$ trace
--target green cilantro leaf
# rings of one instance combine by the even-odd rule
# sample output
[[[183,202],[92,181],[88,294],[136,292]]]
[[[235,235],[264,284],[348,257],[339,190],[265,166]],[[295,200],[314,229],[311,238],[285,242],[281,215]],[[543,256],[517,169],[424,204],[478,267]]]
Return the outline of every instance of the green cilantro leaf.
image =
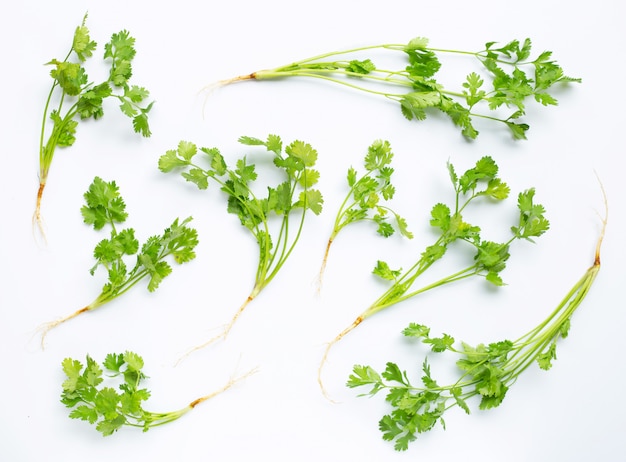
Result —
[[[93,225],[94,229],[101,230],[107,223],[114,227],[116,223],[123,223],[126,219],[128,215],[125,211],[126,206],[119,193],[119,189],[114,181],[110,182],[106,182],[99,177],[95,177],[87,192],[84,195],[86,203],[81,209],[81,213],[86,224]]]
[[[518,226],[511,227],[512,233],[518,238],[526,239],[532,242],[532,238],[542,236],[550,227],[549,221],[544,217],[545,210],[542,205],[534,203],[535,190],[532,188],[523,192],[518,195],[519,222]]]
[[[386,280],[395,281],[401,274],[401,269],[396,270],[392,270],[386,262],[378,260],[376,265],[373,270],[372,273],[381,278]]]
[[[369,74],[377,68],[374,64],[370,59],[359,61],[361,60],[351,60],[346,67],[346,71],[358,74]]]
[[[402,332],[402,334],[408,337],[425,338],[429,338],[430,328],[424,325],[419,324],[415,323],[410,323],[408,327],[405,328]]]
[[[299,198],[297,205],[311,210],[315,215],[319,215],[322,211],[323,201],[322,193],[318,190],[309,189],[300,193]]]
[[[46,64],[55,66],[55,68],[50,71],[50,75],[63,90],[65,94],[72,96],[76,96],[80,94],[85,84],[87,83],[88,77],[84,69],[80,64],[67,62],[61,62],[55,59]]]
[[[93,52],[97,46],[96,42],[91,40],[89,29],[85,26],[87,15],[85,15],[82,24],[76,28],[73,39],[72,48],[76,54],[80,61],[84,61],[88,58],[92,56]]]
[[[66,358],[62,361],[62,365],[63,371],[67,377],[63,384],[63,389],[69,392],[72,392],[76,390],[81,371],[83,367],[79,361],[70,358]]]

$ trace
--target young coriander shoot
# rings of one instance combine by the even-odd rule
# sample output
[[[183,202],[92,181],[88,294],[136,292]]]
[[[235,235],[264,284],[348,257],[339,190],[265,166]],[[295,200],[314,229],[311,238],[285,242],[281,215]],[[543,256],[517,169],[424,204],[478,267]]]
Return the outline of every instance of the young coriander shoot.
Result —
[[[68,408],[72,409],[69,418],[82,420],[96,425],[96,429],[104,436],[110,436],[124,426],[139,427],[145,432],[152,428],[177,420],[199,404],[221,394],[256,371],[253,370],[239,377],[233,377],[219,390],[194,400],[179,410],[168,412],[156,412],[146,411],[143,407],[144,401],[148,400],[151,394],[146,388],[139,388],[146,376],[143,371],[144,363],[142,357],[130,351],[124,353],[107,355],[101,366],[87,354],[84,366],[79,360],[67,358],[62,361],[62,368],[66,376],[62,386],[61,402]],[[111,386],[104,386],[104,370],[111,381],[117,379],[119,383],[118,390]]]
[[[417,439],[417,435],[432,430],[438,421],[445,428],[444,415],[448,410],[457,406],[470,415],[468,400],[475,397],[480,398],[479,409],[486,410],[499,406],[510,388],[534,362],[543,370],[549,370],[556,357],[557,342],[568,336],[572,316],[588,294],[600,269],[600,249],[607,222],[608,212],[604,217],[602,230],[596,245],[594,262],[574,285],[554,310],[538,325],[514,341],[506,340],[473,346],[461,341],[460,347],[454,347],[455,339],[447,334],[437,337],[431,337],[429,327],[414,322],[402,331],[405,336],[419,339],[435,353],[449,352],[459,358],[455,361],[460,374],[457,380],[448,385],[441,385],[432,377],[427,356],[422,363],[421,385],[412,384],[406,371],[402,371],[394,362],[387,362],[385,370],[381,373],[369,366],[355,365],[346,385],[351,388],[369,387],[369,391],[358,396],[372,396],[384,390],[387,401],[393,410],[379,421],[379,428],[385,441],[393,441],[396,450],[405,451],[409,444]]]
[[[533,238],[541,236],[549,229],[549,222],[544,216],[544,206],[534,203],[535,188],[519,193],[517,204],[519,215],[517,224],[511,227],[511,237],[505,242],[493,242],[483,238],[480,227],[464,221],[463,214],[469,206],[477,200],[486,200],[492,203],[500,202],[509,196],[510,187],[498,177],[498,166],[491,157],[485,156],[477,161],[475,165],[459,176],[450,161],[447,165],[455,196],[454,203],[450,206],[438,202],[431,210],[430,225],[436,230],[438,237],[433,244],[425,248],[415,263],[407,270],[394,270],[385,262],[379,260],[373,271],[375,275],[391,283],[389,288],[326,346],[318,371],[318,381],[324,395],[328,396],[322,381],[322,370],[331,348],[366,319],[381,311],[429,290],[472,277],[481,277],[497,287],[504,284],[500,274],[505,268],[511,245],[515,240],[525,240],[533,242]],[[441,259],[449,250],[453,250],[456,242],[468,244],[476,249],[473,260],[469,265],[455,271],[445,277],[416,289],[412,286],[433,264]]]
[[[43,223],[41,213],[41,203],[51,164],[57,147],[68,147],[74,144],[79,121],[90,119],[99,120],[104,114],[104,99],[118,99],[122,113],[132,119],[134,131],[148,138],[151,134],[148,121],[148,114],[154,102],[143,105],[149,96],[149,91],[142,87],[129,84],[132,73],[132,61],[136,53],[135,40],[126,30],[113,34],[110,41],[104,45],[104,59],[110,63],[108,79],[98,84],[89,80],[84,64],[92,56],[98,44],[90,38],[90,33],[85,24],[88,15],[84,15],[82,24],[76,28],[70,50],[63,60],[53,59],[46,64],[53,67],[49,74],[53,80],[44,108],[39,145],[39,184],[33,221],[43,235]],[[47,133],[49,121],[52,123],[51,132]]]
[[[191,349],[185,356],[209,345],[220,339],[225,339],[241,314],[252,300],[273,280],[285,263],[299,240],[308,210],[317,215],[322,212],[323,200],[321,191],[311,188],[318,182],[319,172],[314,169],[318,153],[310,144],[297,140],[284,147],[281,137],[269,134],[266,141],[246,136],[239,137],[239,143],[249,146],[263,146],[273,157],[273,163],[284,175],[285,180],[276,186],[267,186],[267,196],[261,198],[253,189],[253,184],[257,177],[256,167],[245,156],[236,161],[235,169],[230,168],[217,148],[198,147],[191,142],[181,141],[176,150],[168,150],[159,160],[159,169],[163,172],[180,171],[183,178],[193,183],[201,190],[207,189],[210,181],[216,183],[227,196],[227,211],[238,216],[241,224],[252,233],[259,247],[259,254],[255,278],[251,292],[221,333],[204,343]],[[275,214],[278,223],[273,220]]]
[[[324,272],[326,267],[330,249],[339,232],[347,226],[362,221],[373,221],[376,225],[378,234],[384,237],[389,237],[397,231],[407,238],[412,239],[413,235],[408,229],[406,220],[384,203],[392,199],[395,193],[395,187],[391,182],[391,177],[395,170],[391,166],[393,155],[389,141],[376,140],[369,147],[364,159],[365,173],[359,177],[357,171],[352,167],[348,168],[347,179],[349,191],[339,208],[328,240],[318,278],[319,288],[321,288]],[[393,220],[388,219],[393,216]]]
[[[163,279],[173,271],[167,260],[170,256],[179,265],[195,259],[195,248],[198,243],[197,231],[186,225],[192,220],[191,216],[180,222],[178,218],[160,235],[149,237],[144,244],[140,247],[133,228],[118,229],[116,225],[126,222],[127,217],[126,206],[115,181],[107,182],[96,176],[84,195],[85,205],[80,209],[85,223],[92,226],[96,230],[101,230],[106,226],[110,226],[110,237],[101,240],[96,246],[93,253],[96,263],[89,271],[93,275],[98,267],[102,266],[108,274],[108,281],[103,287],[99,295],[88,305],[63,318],[45,324],[42,329],[41,344],[43,348],[46,335],[53,328],[81,314],[95,309],[115,299],[129,290],[144,278],[148,278],[147,289],[152,293],[158,288]],[[125,259],[134,256],[135,262],[132,267],[127,266]]]
[[[525,139],[530,125],[519,120],[526,114],[526,102],[531,98],[544,106],[557,105],[557,100],[551,90],[559,83],[582,82],[579,78],[568,77],[552,57],[552,52],[544,51],[533,59],[531,55],[532,42],[528,37],[523,41],[513,40],[503,45],[493,42],[486,43],[484,50],[476,51],[432,48],[428,46],[428,38],[417,37],[405,44],[378,44],[340,51],[333,51],[272,69],[264,70],[218,82],[210,87],[221,86],[252,79],[259,80],[282,79],[289,77],[308,77],[342,85],[368,94],[380,96],[399,103],[403,115],[409,120],[424,120],[430,109],[436,109],[448,115],[466,138],[475,139],[479,133],[472,120],[478,118],[503,124],[507,127],[514,139]],[[481,73],[474,71],[467,74],[463,83],[457,88],[449,89],[439,82],[436,77],[442,66],[438,56],[448,54],[474,57],[481,65]],[[370,59],[358,59],[362,53],[374,50],[383,50],[393,55],[404,53],[407,61],[406,67],[398,69],[378,68]]]

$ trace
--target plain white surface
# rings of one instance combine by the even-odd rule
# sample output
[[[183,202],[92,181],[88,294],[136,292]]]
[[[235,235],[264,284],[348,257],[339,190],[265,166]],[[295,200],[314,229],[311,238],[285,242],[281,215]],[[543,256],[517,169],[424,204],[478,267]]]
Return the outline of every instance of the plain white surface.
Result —
[[[511,6],[498,2],[321,1],[306,3],[271,0],[263,2],[129,2],[115,7],[106,2],[64,1],[16,2],[1,19],[3,109],[1,113],[4,167],[0,184],[2,279],[0,294],[0,351],[4,360],[2,381],[3,416],[0,422],[0,459],[4,461],[212,460],[343,461],[438,460],[497,461],[625,461],[623,386],[626,376],[622,353],[626,313],[618,291],[624,280],[624,217],[621,62],[625,41],[622,2],[599,0],[589,8],[570,2],[529,1]],[[559,107],[528,107],[529,141],[513,142],[503,130],[484,125],[477,141],[468,144],[446,118],[432,117],[421,123],[406,122],[395,104],[315,81],[248,82],[217,90],[205,101],[201,90],[206,84],[332,50],[377,43],[406,42],[416,36],[427,36],[436,47],[479,49],[485,42],[532,38],[537,53],[549,48],[568,74],[584,81],[558,93]],[[438,427],[400,454],[382,440],[376,423],[388,409],[381,396],[365,400],[343,386],[354,363],[382,368],[388,359],[417,374],[425,351],[404,341],[399,332],[411,321],[424,323],[473,344],[517,337],[543,319],[592,262],[603,204],[594,169],[607,189],[611,213],[603,250],[603,268],[591,292],[574,317],[569,337],[558,346],[558,359],[548,373],[533,367],[519,379],[500,408],[467,416],[458,408],[446,415],[447,431]],[[485,154],[493,155],[514,192],[535,185],[538,201],[546,206],[553,228],[535,244],[516,243],[504,278],[510,285],[494,292],[477,280],[431,292],[371,318],[334,348],[325,371],[326,386],[339,405],[324,400],[315,379],[324,344],[350,323],[385,288],[369,273],[377,258],[405,268],[432,238],[427,217],[433,203],[452,198],[444,163],[449,159],[462,171]],[[172,366],[182,352],[212,335],[232,315],[251,289],[257,256],[253,238],[227,212],[217,187],[201,193],[175,175],[159,173],[157,158],[183,139],[220,148],[230,162],[246,152],[235,142],[240,135],[263,137],[270,133],[311,143],[318,151],[325,210],[319,217],[311,216],[298,247],[277,278],[248,308],[226,341],[194,354],[177,367]],[[87,9],[90,32],[101,48],[113,32],[126,28],[137,38],[134,81],[148,88],[157,102],[150,116],[153,137],[145,140],[133,134],[128,122],[111,103],[102,120],[79,125],[76,145],[56,152],[43,202],[48,244],[42,247],[32,236],[31,221],[37,186],[38,139],[43,106],[51,81],[44,63],[67,52],[73,32]],[[103,273],[90,277],[93,245],[103,236],[81,223],[82,195],[95,175],[117,182],[128,206],[129,221],[142,239],[159,232],[175,218],[193,215],[201,240],[196,261],[175,269],[154,295],[139,286],[108,306],[68,322],[50,333],[45,351],[38,349],[37,325],[70,313],[93,300],[103,284]],[[260,372],[174,423],[145,433],[127,428],[106,439],[84,422],[70,420],[60,401],[63,357],[96,357],[129,349],[145,357],[151,410],[174,410],[221,386],[230,376],[258,366]],[[314,282],[334,214],[345,191],[345,172],[351,164],[359,170],[366,147],[376,138],[389,139],[395,153],[397,200],[393,202],[417,237],[412,241],[378,238],[367,224],[348,228],[332,249],[322,293],[316,296]],[[511,224],[498,224],[499,216],[514,216],[514,199],[495,212],[476,215],[495,238]],[[477,64],[457,59],[443,78],[458,84]],[[94,80],[104,69],[95,58],[87,65]],[[455,266],[453,257],[442,262],[441,275]]]

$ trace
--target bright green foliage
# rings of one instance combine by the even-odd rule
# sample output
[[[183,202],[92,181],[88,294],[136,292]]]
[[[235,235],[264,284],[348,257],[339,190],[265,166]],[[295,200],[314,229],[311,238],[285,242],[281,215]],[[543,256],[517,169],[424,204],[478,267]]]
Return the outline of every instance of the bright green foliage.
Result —
[[[149,237],[144,244],[140,247],[133,228],[118,230],[116,225],[125,222],[127,217],[126,206],[115,181],[107,182],[97,176],[84,195],[86,204],[80,209],[85,223],[98,230],[110,225],[110,237],[99,241],[94,250],[95,265],[90,270],[92,276],[99,266],[104,267],[108,274],[108,280],[97,299],[89,305],[89,309],[94,309],[124,293],[142,279],[148,278],[148,289],[151,293],[156,290],[163,279],[171,273],[172,268],[166,260],[170,255],[178,265],[195,259],[195,248],[198,243],[197,231],[186,224],[191,221],[191,216],[181,222],[177,219],[160,235]],[[135,263],[130,269],[124,260],[129,257],[134,257]]]
[[[479,277],[496,286],[504,285],[501,275],[510,256],[510,247],[513,241],[520,239],[530,240],[541,235],[548,229],[549,223],[543,215],[544,211],[542,206],[534,204],[534,189],[527,190],[519,194],[518,199],[519,216],[517,225],[512,227],[512,237],[504,242],[494,242],[483,238],[481,228],[466,221],[463,215],[467,208],[478,199],[493,204],[506,200],[510,191],[508,185],[499,178],[497,165],[491,157],[485,156],[477,161],[475,166],[458,175],[453,165],[448,162],[447,166],[454,193],[454,200],[452,204],[436,203],[431,210],[430,224],[438,235],[434,243],[424,249],[417,260],[408,270],[394,269],[385,261],[379,260],[373,270],[373,274],[390,283],[389,288],[363,312],[358,316],[352,324],[328,343],[318,373],[318,380],[325,394],[321,378],[321,370],[328,356],[330,348],[363,321],[378,312],[429,290],[471,277]],[[474,257],[468,265],[451,273],[447,276],[416,289],[413,287],[423,274],[436,262],[441,260],[454,243],[469,245],[474,250]],[[439,350],[444,349],[450,344],[450,338],[445,337],[432,344]]]
[[[440,353],[447,352],[457,357],[456,364],[459,374],[458,379],[449,385],[440,385],[432,378],[427,356],[422,363],[421,384],[417,385],[409,380],[407,372],[403,371],[393,362],[388,362],[384,371],[380,374],[370,366],[355,365],[346,385],[351,388],[366,387],[370,390],[359,396],[372,396],[384,390],[392,411],[378,422],[384,440],[393,441],[396,450],[403,451],[422,433],[430,431],[438,421],[445,429],[444,412],[457,406],[470,415],[469,399],[476,397],[480,399],[478,408],[484,410],[495,408],[501,404],[511,386],[517,381],[522,373],[535,362],[544,370],[550,369],[556,357],[557,340],[567,337],[571,317],[589,291],[600,268],[599,253],[596,260],[550,315],[533,329],[514,341],[506,340],[474,346],[461,342],[460,347],[454,347],[455,339],[447,334],[432,338],[428,326],[412,323],[402,331],[405,336],[417,339],[429,346],[432,352]]]
[[[293,250],[302,232],[304,221],[308,211],[316,215],[322,212],[323,198],[319,190],[311,188],[318,182],[319,172],[314,169],[318,153],[312,146],[302,141],[294,141],[285,147],[279,136],[269,135],[266,140],[245,136],[240,137],[239,142],[244,145],[265,147],[266,151],[272,156],[274,165],[282,174],[284,181],[272,186],[266,186],[266,197],[259,197],[253,186],[258,176],[256,165],[244,157],[237,160],[234,168],[228,166],[226,161],[217,148],[199,148],[191,142],[181,141],[176,150],[168,150],[159,160],[159,169],[163,172],[182,170],[181,176],[202,190],[208,188],[210,182],[216,182],[227,197],[227,211],[237,216],[243,226],[252,233],[259,247],[259,256],[254,285],[249,297],[237,314],[242,311],[246,303],[253,299],[277,274]],[[295,227],[290,223],[295,213],[298,217]],[[232,327],[232,322],[222,336]]]
[[[106,270],[108,278],[99,295],[88,305],[61,319],[43,325],[41,342],[43,346],[46,335],[53,328],[83,313],[97,308],[113,300],[127,291],[143,279],[148,278],[147,288],[151,292],[156,290],[164,278],[173,271],[167,260],[170,256],[178,265],[195,259],[195,249],[198,242],[196,230],[187,226],[191,216],[179,223],[178,217],[161,235],[150,236],[141,247],[132,227],[118,230],[116,225],[124,223],[127,217],[126,205],[114,180],[109,183],[96,176],[84,195],[85,205],[80,209],[85,223],[91,225],[96,231],[110,225],[110,237],[101,240],[96,246],[93,253],[96,263],[89,271],[93,275],[100,265]],[[131,259],[131,266],[127,265]]]
[[[387,263],[379,260],[377,264],[373,270],[373,274],[374,274],[383,279],[391,281],[396,281],[402,273],[401,269],[395,270],[391,269]]]
[[[360,176],[354,168],[350,167],[347,174],[347,181],[349,190],[336,215],[332,231],[329,238],[320,273],[320,279],[325,268],[330,247],[332,243],[342,229],[351,224],[362,221],[370,221],[376,223],[377,233],[385,238],[394,234],[396,230],[409,239],[413,238],[413,235],[408,229],[405,219],[389,207],[385,203],[393,198],[396,189],[390,181],[394,170],[391,166],[393,155],[389,141],[376,140],[369,147],[364,159],[365,173]]]
[[[144,104],[150,95],[145,88],[130,83],[132,72],[132,61],[136,53],[134,47],[135,39],[125,30],[112,35],[111,39],[105,46],[104,58],[110,65],[109,78],[105,81],[97,84],[89,80],[84,64],[87,59],[91,57],[97,46],[90,36],[89,31],[85,24],[87,17],[85,14],[82,24],[76,28],[71,48],[63,60],[53,59],[46,64],[51,67],[50,75],[53,81],[45,106],[41,130],[39,155],[40,167],[39,178],[41,187],[37,199],[36,220],[40,222],[40,207],[41,197],[56,148],[74,145],[78,121],[89,119],[99,120],[104,114],[104,99],[113,98],[118,100],[122,113],[132,119],[134,131],[148,138],[151,134],[148,121],[148,114],[154,103]],[[46,130],[49,119],[53,122],[50,134],[46,137]],[[52,108],[53,97],[59,100],[57,106]]]
[[[381,310],[428,290],[456,281],[474,276],[484,277],[490,283],[499,286],[504,284],[500,275],[505,268],[510,255],[510,245],[514,240],[521,239],[532,241],[533,237],[541,236],[549,227],[549,222],[544,216],[544,207],[534,203],[535,189],[526,190],[518,195],[518,203],[519,217],[517,225],[511,227],[513,236],[506,242],[495,242],[482,238],[481,228],[465,221],[463,214],[467,207],[475,201],[482,198],[490,203],[497,203],[507,198],[510,191],[509,186],[498,177],[498,167],[491,157],[485,156],[477,161],[475,166],[458,175],[453,165],[448,163],[448,171],[455,194],[453,205],[438,203],[431,208],[430,224],[440,235],[434,243],[426,247],[416,262],[407,271],[391,270],[387,262],[379,261],[374,269],[373,273],[385,280],[393,281],[391,287],[361,315],[364,319]],[[450,245],[456,241],[465,243],[473,247],[475,252],[472,264],[420,289],[411,289],[413,285],[425,271],[445,255]]]
[[[191,405],[176,411],[164,413],[156,413],[144,410],[142,405],[151,396],[148,390],[140,387],[142,380],[146,377],[142,370],[144,366],[143,359],[135,353],[127,351],[119,354],[108,354],[101,366],[88,355],[84,366],[80,361],[69,358],[62,360],[62,368],[67,378],[62,385],[61,402],[71,410],[69,417],[95,424],[97,430],[104,436],[109,436],[124,426],[141,427],[144,432],[155,426],[159,426],[177,419],[193,408]],[[105,372],[108,384],[111,379],[118,379],[119,384],[117,389],[110,386],[103,386]]]
[[[514,139],[525,139],[530,125],[519,120],[525,115],[527,100],[533,100],[545,106],[557,104],[557,100],[550,92],[557,83],[578,82],[582,80],[566,76],[563,70],[552,58],[552,52],[546,51],[531,59],[531,39],[513,40],[502,46],[494,42],[487,43],[482,51],[447,50],[428,47],[428,39],[418,37],[405,44],[383,44],[327,53],[284,66],[221,82],[223,84],[249,79],[268,79],[298,76],[317,78],[343,85],[372,94],[383,96],[399,103],[403,115],[408,119],[424,120],[429,110],[436,109],[448,115],[466,138],[475,139],[479,133],[474,124],[474,118],[481,118],[505,124]],[[448,53],[472,56],[482,64],[482,73],[470,72],[456,90],[445,87],[435,78],[442,72],[441,55]],[[340,58],[372,49],[382,49],[406,54],[407,64],[403,69],[380,69],[370,60],[349,60]],[[388,89],[367,85],[367,82],[387,85]]]
[[[156,290],[164,278],[172,272],[172,268],[166,260],[171,257],[179,265],[195,259],[195,248],[198,243],[197,231],[186,224],[192,220],[191,216],[180,223],[178,218],[160,235],[150,236],[141,247],[133,228],[118,229],[117,225],[124,223],[127,218],[126,206],[115,181],[107,182],[96,176],[84,195],[85,205],[80,209],[84,222],[97,230],[110,226],[110,237],[101,240],[96,246],[93,253],[96,262],[90,270],[92,276],[100,266],[106,270],[108,278],[99,295],[88,305],[61,319],[43,325],[41,343],[43,348],[46,335],[53,328],[85,312],[95,309],[125,293],[143,279],[148,279],[147,288],[151,293]]]
[[[385,237],[391,236],[397,230],[404,236],[410,239],[414,236],[407,228],[406,220],[383,203],[393,198],[396,189],[391,182],[391,176],[395,170],[390,166],[393,155],[388,141],[376,140],[368,149],[364,162],[366,172],[359,178],[356,170],[351,167],[348,171],[347,178],[348,185],[350,189],[339,210],[336,217],[331,237],[333,240],[342,228],[357,221],[370,220],[377,224],[377,233]],[[389,217],[394,217],[390,223]]]

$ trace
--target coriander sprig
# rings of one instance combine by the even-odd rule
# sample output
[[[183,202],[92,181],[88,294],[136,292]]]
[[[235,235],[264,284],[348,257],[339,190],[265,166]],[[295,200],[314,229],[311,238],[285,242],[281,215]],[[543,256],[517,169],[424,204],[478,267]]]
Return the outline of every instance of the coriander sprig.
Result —
[[[82,24],[76,28],[70,50],[63,60],[53,59],[46,64],[52,67],[50,74],[53,80],[44,108],[39,145],[39,186],[33,219],[43,234],[43,226],[41,214],[41,203],[51,164],[57,147],[68,147],[74,144],[79,121],[92,118],[98,121],[104,114],[104,100],[108,98],[118,99],[122,113],[132,119],[134,131],[148,138],[151,134],[148,121],[148,114],[154,103],[143,104],[149,96],[149,91],[143,87],[129,84],[132,73],[132,61],[136,54],[134,38],[125,30],[112,34],[110,41],[105,44],[103,58],[111,64],[108,79],[98,84],[89,80],[84,64],[87,59],[91,57],[97,46],[96,42],[91,39],[89,29],[85,26],[87,15],[84,16]],[[51,132],[46,136],[48,121],[52,121]]]
[[[238,216],[240,223],[252,233],[259,247],[259,255],[253,288],[244,302],[220,334],[206,342],[190,350],[187,354],[204,347],[220,339],[225,339],[235,323],[248,304],[273,280],[288,259],[301,235],[306,215],[309,211],[317,215],[322,212],[323,200],[321,191],[311,188],[318,182],[319,172],[314,169],[318,153],[310,144],[297,140],[284,147],[281,137],[269,134],[266,141],[246,136],[240,137],[239,142],[249,146],[262,146],[273,156],[273,165],[283,173],[284,181],[274,186],[267,186],[267,196],[261,198],[253,190],[253,182],[258,178],[256,167],[245,156],[236,161],[236,168],[229,168],[218,148],[197,147],[193,142],[181,141],[176,150],[168,150],[159,160],[159,169],[164,172],[182,170],[181,176],[202,190],[208,188],[210,181],[218,184],[227,197],[227,211]],[[291,222],[294,215],[297,221],[294,228]],[[276,227],[273,219],[274,215],[279,219]]]
[[[43,348],[46,335],[53,328],[81,314],[95,309],[111,301],[125,293],[143,279],[148,278],[147,288],[151,293],[158,288],[163,279],[173,271],[167,260],[169,256],[179,265],[195,259],[195,248],[198,243],[197,231],[187,226],[192,218],[190,217],[180,222],[178,218],[160,235],[150,236],[140,248],[133,228],[118,230],[116,225],[124,223],[127,217],[126,206],[115,181],[107,182],[96,176],[84,195],[85,204],[80,210],[86,224],[93,226],[94,230],[101,230],[106,226],[110,226],[110,237],[101,240],[96,246],[93,253],[96,263],[89,271],[93,276],[98,267],[103,267],[108,275],[108,281],[103,287],[99,295],[88,305],[63,318],[48,323],[43,326],[41,342]],[[130,268],[125,260],[129,257],[134,257],[135,262]]]
[[[447,334],[437,337],[430,336],[430,328],[424,325],[413,323],[403,330],[403,335],[418,339],[436,353],[447,353],[457,356],[456,365],[460,373],[459,378],[449,385],[441,385],[432,377],[427,357],[423,360],[422,367],[421,385],[416,385],[411,382],[406,371],[401,371],[397,364],[389,361],[381,374],[370,366],[355,365],[346,385],[351,388],[368,387],[369,391],[358,396],[372,396],[382,391],[386,392],[386,400],[393,410],[379,421],[379,428],[385,441],[394,441],[394,448],[399,451],[408,449],[409,444],[417,439],[417,435],[431,430],[439,421],[445,429],[444,415],[448,410],[457,406],[470,415],[469,399],[476,397],[480,399],[479,410],[495,408],[501,404],[510,388],[525,370],[535,363],[543,370],[549,370],[556,357],[557,342],[568,336],[571,318],[590,290],[600,270],[600,249],[606,225],[606,216],[601,234],[598,240],[593,264],[575,284],[549,316],[535,327],[514,341],[506,340],[473,346],[461,341],[460,347],[455,347],[455,339]]]
[[[431,210],[430,225],[438,232],[439,236],[432,245],[427,246],[416,261],[408,270],[392,269],[388,263],[379,260],[373,271],[376,276],[390,282],[390,287],[327,345],[318,372],[318,381],[323,393],[327,396],[321,377],[322,370],[332,346],[357,327],[366,319],[381,311],[429,290],[472,277],[482,278],[494,285],[501,287],[504,283],[500,275],[505,268],[510,255],[510,247],[513,242],[521,239],[531,241],[549,229],[549,222],[544,216],[544,206],[534,203],[535,190],[531,188],[518,194],[517,206],[519,213],[517,223],[510,228],[512,236],[504,242],[494,242],[483,238],[480,227],[464,221],[463,214],[472,203],[481,199],[494,203],[504,200],[509,196],[510,187],[498,177],[498,167],[492,157],[486,156],[477,161],[475,166],[458,176],[453,165],[448,162],[448,171],[454,191],[454,203],[450,206],[438,202]],[[474,248],[475,253],[471,263],[436,281],[415,289],[414,285],[427,270],[444,256],[454,242],[462,242]]]
[[[145,388],[139,388],[146,376],[143,371],[144,363],[142,357],[132,351],[116,354],[108,354],[101,366],[87,354],[84,366],[79,360],[67,358],[62,361],[62,368],[66,376],[62,386],[61,402],[68,408],[72,409],[69,418],[82,420],[96,425],[96,429],[104,436],[110,436],[124,426],[137,427],[142,428],[144,432],[151,428],[171,422],[178,419],[201,403],[227,390],[254,372],[254,370],[240,377],[231,378],[223,387],[212,393],[194,400],[179,410],[167,412],[152,412],[144,409],[142,404],[149,399],[151,393]],[[104,371],[110,380],[118,379],[119,383],[117,391],[113,386],[104,386]]]
[[[281,79],[288,77],[306,77],[324,80],[370,94],[384,97],[398,103],[406,119],[424,120],[430,109],[436,109],[448,115],[466,138],[475,139],[479,133],[473,122],[473,118],[481,118],[506,125],[514,139],[525,139],[530,125],[519,120],[525,115],[527,101],[531,99],[545,106],[556,105],[557,100],[551,91],[558,83],[580,82],[581,79],[568,77],[552,57],[552,52],[546,51],[531,59],[532,40],[513,40],[501,46],[494,42],[487,42],[483,50],[477,51],[432,48],[428,46],[428,38],[418,37],[405,44],[381,44],[330,52],[275,68],[260,71],[219,82],[213,86],[221,86],[236,82],[254,79],[258,80]],[[482,73],[469,72],[458,88],[450,89],[440,83],[436,78],[442,67],[439,56],[443,54],[454,54],[474,57],[482,65]],[[399,69],[378,68],[370,59],[361,59],[361,53],[372,50],[384,50],[394,54],[398,52],[403,53],[408,61],[406,67]]]
[[[408,229],[405,219],[385,204],[395,196],[395,187],[390,180],[394,171],[391,165],[393,154],[389,141],[377,140],[370,145],[364,158],[365,173],[360,176],[353,167],[348,168],[347,179],[349,190],[339,208],[327,244],[319,274],[319,287],[321,287],[324,272],[326,267],[330,249],[339,232],[347,226],[362,221],[373,221],[376,225],[377,233],[384,237],[389,237],[397,231],[405,237],[412,239],[413,235]]]

